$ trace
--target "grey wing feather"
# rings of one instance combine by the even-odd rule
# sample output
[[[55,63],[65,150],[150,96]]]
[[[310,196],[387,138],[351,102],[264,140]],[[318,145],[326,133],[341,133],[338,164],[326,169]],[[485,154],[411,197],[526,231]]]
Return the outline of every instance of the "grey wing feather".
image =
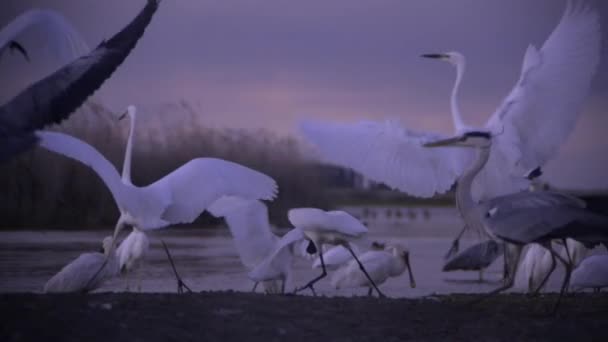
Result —
[[[476,244],[457,254],[445,263],[442,271],[467,270],[481,270],[491,265],[503,252],[503,246],[495,241],[493,240],[489,240]]]

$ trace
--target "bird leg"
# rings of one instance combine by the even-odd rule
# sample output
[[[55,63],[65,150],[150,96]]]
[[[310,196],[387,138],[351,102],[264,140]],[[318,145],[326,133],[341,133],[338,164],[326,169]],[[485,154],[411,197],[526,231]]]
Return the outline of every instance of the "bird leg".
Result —
[[[559,296],[552,313],[556,314],[557,310],[558,310],[561,299],[569,282],[572,269],[571,265],[568,261],[564,259],[550,247],[550,249],[549,249],[554,256],[564,265],[565,269],[565,274],[563,282],[561,287]]]
[[[447,260],[455,254],[458,253],[459,247],[459,241],[462,236],[466,230],[467,226],[465,225],[462,229],[460,233],[458,235],[453,241],[451,247],[443,258]]]
[[[343,246],[349,251],[357,263],[360,269],[365,275],[378,294],[380,298],[384,298],[386,297],[378,288],[375,283],[371,278],[353,251],[348,243],[345,243]]]
[[[551,253],[551,264],[550,269],[536,289],[532,289],[531,295],[536,296],[545,285],[548,280],[555,269],[556,266],[555,257],[553,253]],[[551,242],[547,242],[549,243],[543,243],[542,246],[551,252],[552,251],[551,246]]]
[[[282,281],[281,284],[281,294],[285,294],[285,288],[286,280],[287,279],[283,278],[280,280]]]
[[[368,296],[370,296],[371,298],[373,289],[372,287],[369,287],[368,290]]]
[[[170,264],[172,268],[177,281],[177,292],[180,294],[184,293],[184,287],[188,292],[192,293],[193,291],[184,283],[182,279],[179,275],[176,269],[171,255],[168,249],[168,248],[163,240],[160,240],[170,262]]]
[[[508,261],[509,257],[513,257],[513,259],[511,262],[507,262],[508,270],[508,277],[503,285],[469,302],[469,305],[473,305],[478,303],[496,294],[504,291],[509,289],[513,286],[520,256],[522,248],[518,245],[511,245],[512,248],[508,248],[505,245],[505,257]]]
[[[316,282],[327,276],[326,268],[323,257],[322,249],[320,247],[319,250],[319,256],[322,268],[322,273],[318,276],[313,279],[304,286],[299,288],[294,289],[294,293],[297,293],[309,287],[315,297],[316,293],[313,286]]]
[[[254,284],[254,285],[251,291],[253,293],[255,292],[257,287],[259,283],[259,282],[256,281]]]

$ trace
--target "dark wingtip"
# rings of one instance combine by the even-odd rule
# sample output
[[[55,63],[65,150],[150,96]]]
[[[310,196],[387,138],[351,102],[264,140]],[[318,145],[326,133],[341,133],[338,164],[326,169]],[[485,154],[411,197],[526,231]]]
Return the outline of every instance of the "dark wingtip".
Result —
[[[448,56],[444,54],[440,54],[434,53],[432,54],[422,54],[421,57],[425,58],[438,59],[445,58]]]
[[[9,49],[12,51],[17,50],[19,54],[20,52],[27,62],[30,62],[30,59],[26,49],[20,43],[16,41],[12,40],[9,44]]]
[[[530,180],[532,180],[539,177],[543,174],[541,167],[539,166],[532,170],[527,173],[525,177]]]

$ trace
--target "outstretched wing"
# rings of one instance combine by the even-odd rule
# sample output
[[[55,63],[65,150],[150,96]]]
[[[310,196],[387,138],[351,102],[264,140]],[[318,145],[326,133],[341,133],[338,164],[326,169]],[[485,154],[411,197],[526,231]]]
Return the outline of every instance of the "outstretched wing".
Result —
[[[280,254],[284,252],[286,248],[299,241],[300,241],[306,238],[301,229],[295,228],[284,235],[276,244],[272,251],[262,262],[255,266],[248,275],[249,278],[254,281],[261,281],[273,279],[276,279],[281,271],[279,268],[273,267],[273,263]]]
[[[316,208],[295,208],[288,211],[288,220],[296,227],[302,229],[311,229],[320,228],[331,229],[347,235],[355,236],[359,236],[368,232],[368,230],[361,222],[351,215],[343,211],[326,211]]]
[[[32,9],[23,13],[18,16],[0,31],[0,52],[10,46],[11,43],[16,41],[21,33],[32,27],[37,27],[45,34],[47,43],[54,51],[62,61],[68,62],[89,51],[87,44],[77,30],[59,13],[53,10],[47,9]],[[23,55],[29,60],[25,47],[18,43],[18,48]]]
[[[271,232],[267,209],[266,205],[257,200],[250,200],[232,196],[223,196],[212,204],[208,209],[211,214],[217,217],[224,217],[227,224],[230,230],[238,253],[242,263],[249,269],[253,269],[258,264],[272,251],[279,238]]]
[[[39,140],[39,145],[49,150],[54,152],[76,160],[84,164],[93,169],[109,189],[117,204],[121,207],[125,204],[125,197],[128,193],[124,189],[121,178],[113,164],[97,151],[94,147],[79,139],[59,132],[45,131],[40,131],[35,133]]]
[[[509,162],[509,169],[520,174],[545,163],[552,158],[574,128],[575,124],[599,62],[601,33],[599,15],[582,1],[578,2],[568,1],[568,6],[560,22],[539,51],[531,44],[526,52],[520,78],[511,92],[487,123],[486,127],[496,134],[493,145],[493,154],[502,154]]]
[[[233,162],[212,158],[198,158],[190,161],[155,183],[151,184],[148,188],[154,191],[169,192],[173,200],[162,215],[163,220],[173,223],[189,223],[193,221],[214,202],[226,195],[230,195],[252,200],[262,199],[271,200],[276,196],[277,186],[274,180],[262,173]]]
[[[392,121],[380,122],[363,121],[358,123],[350,124],[311,122],[306,122],[300,125],[300,130],[307,140],[316,146],[325,162],[350,168],[377,182],[382,182],[393,188],[398,189],[413,196],[428,197],[448,191],[453,185],[468,160],[470,153],[461,149],[430,149],[422,147],[423,143],[442,138],[440,135],[411,131]]]
[[[108,79],[129,54],[145,30],[158,6],[158,0],[148,0],[148,4],[144,8],[132,22],[109,40],[100,44],[93,52],[81,57],[27,88],[0,108],[0,141],[18,138],[26,139],[35,130],[53,123],[58,123],[67,118],[73,112]],[[0,146],[0,160],[9,157],[24,147],[12,142],[8,147]],[[30,145],[34,141],[28,141],[26,145]]]

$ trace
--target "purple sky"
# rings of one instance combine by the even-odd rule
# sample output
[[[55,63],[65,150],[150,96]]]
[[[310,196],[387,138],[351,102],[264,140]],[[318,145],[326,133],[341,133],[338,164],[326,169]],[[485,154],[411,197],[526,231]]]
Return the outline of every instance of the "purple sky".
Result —
[[[530,42],[540,46],[557,23],[566,1],[548,0],[406,0],[313,0],[302,2],[278,0],[253,1],[249,0],[165,0],[145,35],[133,53],[97,94],[103,103],[117,112],[129,104],[149,107],[162,103],[184,100],[191,102],[209,125],[239,127],[264,127],[292,133],[300,117],[347,121],[362,119],[398,118],[410,127],[450,133],[453,129],[449,112],[449,93],[455,77],[454,69],[445,64],[419,58],[420,53],[459,50],[467,56],[468,65],[461,94],[461,107],[468,122],[481,126],[511,88],[518,77],[525,48]],[[608,133],[608,48],[604,48],[603,61],[576,129],[558,156],[546,169],[547,179],[562,186],[608,189]],[[65,14],[92,47],[124,26],[144,4],[144,0],[60,1],[2,0],[0,26],[30,7],[50,7]],[[41,66],[27,66],[15,55],[1,59],[0,101],[4,101],[36,77],[23,74],[24,68],[43,73]],[[597,1],[602,17],[604,36],[608,38],[608,1]],[[36,33],[28,33],[24,39],[26,46],[36,42]]]

